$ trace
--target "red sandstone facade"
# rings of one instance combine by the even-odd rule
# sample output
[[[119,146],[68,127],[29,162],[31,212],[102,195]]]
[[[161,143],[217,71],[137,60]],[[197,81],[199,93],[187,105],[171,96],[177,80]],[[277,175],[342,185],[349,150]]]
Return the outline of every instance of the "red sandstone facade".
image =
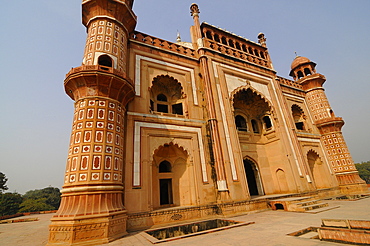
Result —
[[[226,215],[267,208],[266,202],[252,199],[254,196],[314,192],[325,195],[333,195],[364,192],[367,186],[359,177],[341,132],[344,121],[333,113],[323,88],[325,77],[315,71],[316,64],[303,57],[296,57],[291,66],[291,80],[277,76],[268,53],[264,34],[258,34],[258,43],[240,37],[206,23],[200,24],[198,6],[193,4],[190,11],[195,23],[191,28],[192,43],[170,42],[135,31],[136,17],[132,10],[133,0],[83,0],[82,20],[87,29],[87,38],[82,66],[70,70],[64,82],[66,92],[76,103],[61,205],[50,226],[49,245],[91,245],[105,243],[123,236],[130,230],[144,229],[153,225],[217,215],[221,212]]]

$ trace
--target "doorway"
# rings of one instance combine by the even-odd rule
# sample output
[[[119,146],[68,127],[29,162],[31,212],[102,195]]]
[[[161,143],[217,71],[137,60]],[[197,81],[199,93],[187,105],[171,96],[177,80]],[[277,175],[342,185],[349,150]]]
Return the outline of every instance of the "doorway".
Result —
[[[249,192],[251,196],[259,195],[263,195],[263,191],[258,170],[256,166],[251,160],[245,159],[244,162],[244,166]]]
[[[173,204],[172,187],[172,179],[161,179],[159,180],[160,186],[160,205],[168,205]]]

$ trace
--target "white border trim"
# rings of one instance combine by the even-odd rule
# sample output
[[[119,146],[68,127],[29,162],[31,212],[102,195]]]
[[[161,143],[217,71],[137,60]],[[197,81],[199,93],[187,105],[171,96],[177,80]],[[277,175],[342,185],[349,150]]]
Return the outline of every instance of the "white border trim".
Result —
[[[137,96],[140,96],[141,81],[141,68],[140,63],[141,65],[141,60],[144,60],[159,64],[170,67],[183,70],[189,72],[190,72],[191,80],[192,91],[195,105],[198,105],[197,89],[196,87],[194,69],[182,66],[167,62],[148,57],[147,57],[140,55],[136,55],[135,60],[136,67],[135,72],[135,92]]]
[[[292,152],[293,157],[300,176],[303,176],[293,144],[291,139],[292,135],[290,131],[289,130],[287,123],[284,116],[285,116],[284,111],[283,113],[282,107],[278,98],[276,90],[273,79],[269,77],[260,75],[253,73],[237,68],[227,65],[220,63],[214,62],[215,64],[219,64],[219,66],[224,67],[231,70],[238,71],[238,72],[256,77],[269,81],[272,86],[272,89],[278,105],[278,110],[279,110],[282,117],[282,119],[284,123],[284,127],[287,133],[290,137],[288,137],[288,141],[290,145]]]
[[[202,136],[201,132],[201,128],[190,127],[173,125],[153,123],[141,122],[136,121],[134,125],[134,156],[133,179],[133,186],[141,186],[141,128],[151,128],[171,130],[176,130],[188,132],[195,132],[198,137],[199,153],[201,162],[201,166],[203,182],[207,183],[208,181],[206,166],[205,156],[204,152]]]
[[[221,114],[223,125],[225,133],[226,140],[229,158],[230,158],[231,169],[232,173],[232,177],[234,181],[238,179],[238,177],[236,171],[235,161],[234,159],[232,147],[229,130],[228,127],[226,120],[225,108],[224,106],[221,89],[220,84],[216,84],[218,96],[220,104]]]

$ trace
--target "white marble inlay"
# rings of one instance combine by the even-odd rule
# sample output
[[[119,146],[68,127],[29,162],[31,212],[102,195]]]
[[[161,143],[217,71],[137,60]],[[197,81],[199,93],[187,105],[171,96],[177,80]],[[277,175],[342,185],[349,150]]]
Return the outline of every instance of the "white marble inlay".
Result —
[[[187,132],[195,132],[198,137],[198,145],[200,158],[201,162],[201,166],[203,182],[208,182],[205,157],[204,149],[201,131],[201,128],[190,127],[182,126],[170,125],[154,123],[139,122],[135,122],[134,131],[134,158],[133,181],[133,186],[140,186],[141,180],[140,181],[141,175],[140,177],[141,167],[140,149],[141,143],[141,128],[151,128],[171,130],[177,130]]]

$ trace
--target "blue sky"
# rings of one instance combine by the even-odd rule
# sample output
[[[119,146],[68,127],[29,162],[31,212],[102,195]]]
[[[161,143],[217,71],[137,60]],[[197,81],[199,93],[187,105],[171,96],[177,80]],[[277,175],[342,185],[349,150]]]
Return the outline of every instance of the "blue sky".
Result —
[[[42,0],[33,1],[21,0],[13,0],[2,3],[2,14],[0,18],[0,80],[1,85],[0,94],[0,169],[8,178],[9,191],[25,192],[31,189],[40,189],[50,185],[61,188],[63,179],[73,112],[73,102],[65,95],[63,87],[64,76],[70,69],[81,65],[86,34],[85,28],[81,24],[81,1],[75,0],[52,1]],[[327,79],[325,86],[329,101],[337,116],[343,117],[346,122],[343,133],[355,162],[370,161],[369,143],[370,132],[368,128],[370,121],[370,49],[369,45],[370,37],[370,1],[366,0],[349,1],[345,0],[279,0],[249,1],[241,0],[226,1],[217,0],[211,1],[199,0],[200,19],[257,42],[257,34],[262,31],[267,38],[267,45],[275,68],[279,75],[288,78],[291,63],[295,56],[295,51],[301,56],[305,56],[317,63],[317,72],[324,74]],[[138,18],[137,30],[170,41],[175,41],[177,31],[181,32],[182,41],[190,41],[189,29],[193,22],[188,10],[193,1],[153,0],[141,1],[135,0],[134,10]]]

